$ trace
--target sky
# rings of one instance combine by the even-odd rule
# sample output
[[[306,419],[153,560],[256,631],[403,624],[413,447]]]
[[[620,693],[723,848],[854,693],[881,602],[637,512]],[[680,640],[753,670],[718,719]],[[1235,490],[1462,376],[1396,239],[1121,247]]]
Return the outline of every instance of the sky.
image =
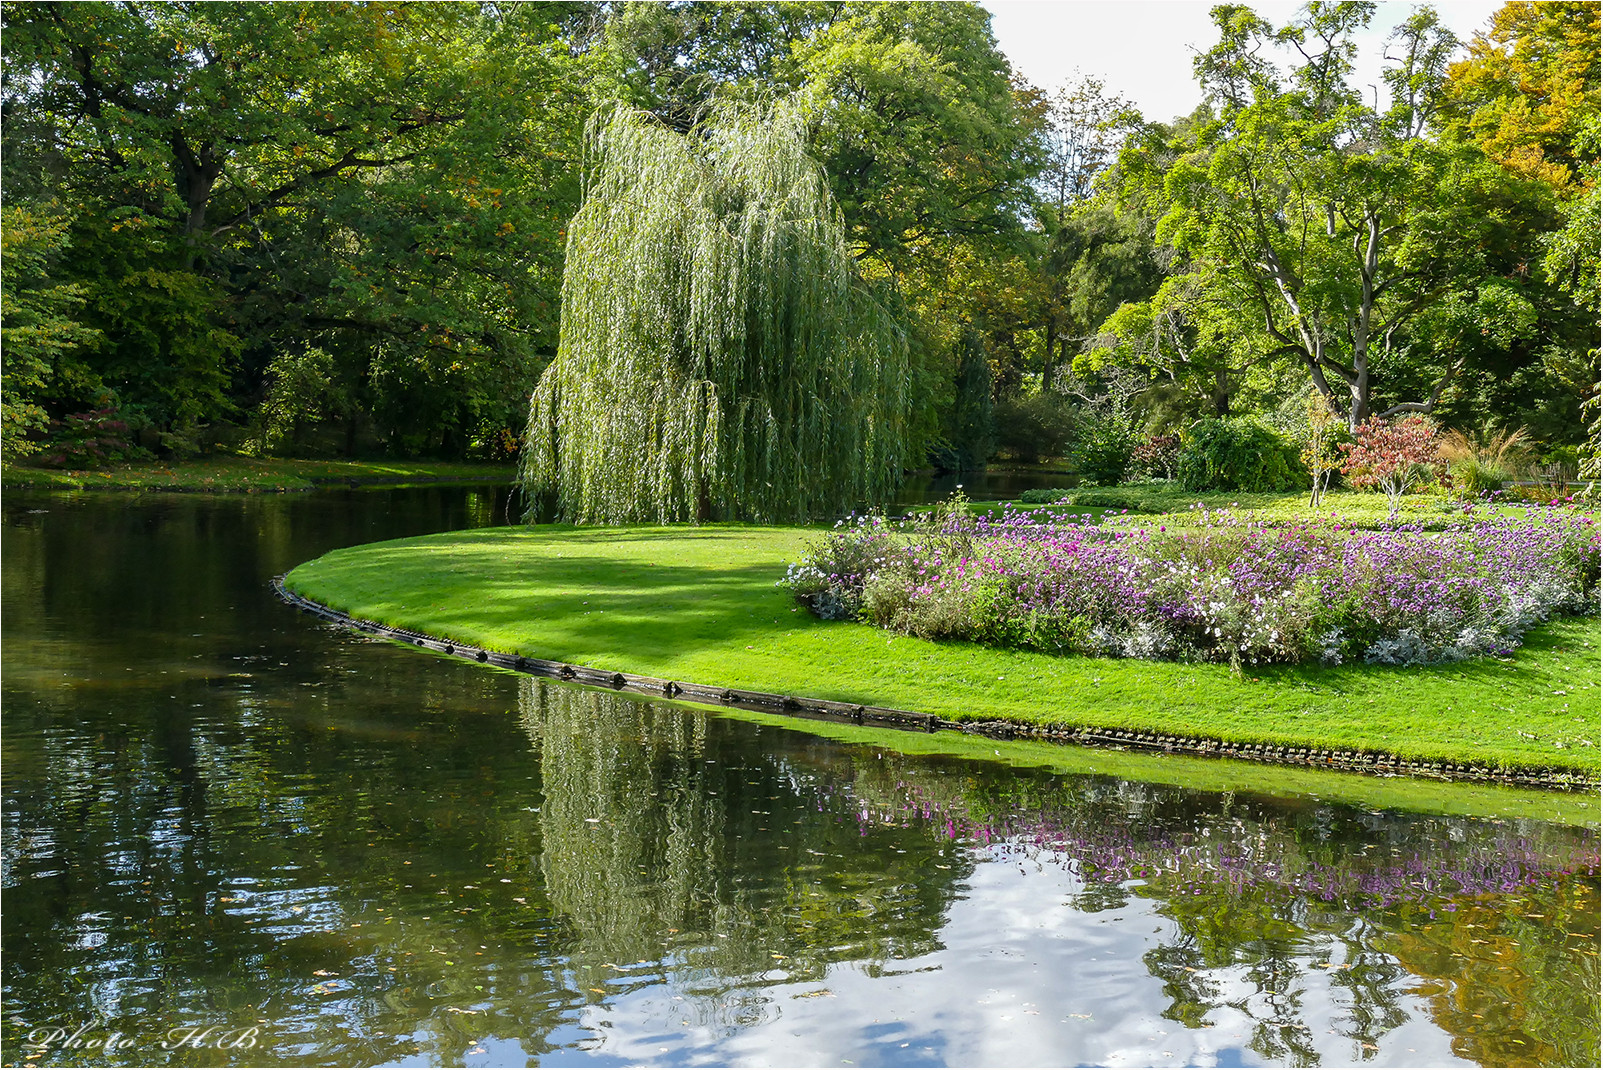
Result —
[[[1202,96],[1192,77],[1192,57],[1218,40],[1208,17],[1214,0],[986,0],[984,6],[993,13],[992,27],[1001,49],[1018,73],[1040,88],[1051,90],[1082,75],[1102,77],[1107,92],[1133,102],[1148,121],[1165,121],[1192,111]],[[1366,37],[1360,39],[1356,81],[1364,87],[1374,83],[1381,91],[1380,104],[1388,103],[1379,75],[1386,37],[1417,5],[1393,0],[1381,2]],[[1445,0],[1434,5],[1446,25],[1464,42],[1484,27],[1503,0]],[[1289,22],[1301,4],[1281,0],[1253,3],[1254,10],[1276,26]]]

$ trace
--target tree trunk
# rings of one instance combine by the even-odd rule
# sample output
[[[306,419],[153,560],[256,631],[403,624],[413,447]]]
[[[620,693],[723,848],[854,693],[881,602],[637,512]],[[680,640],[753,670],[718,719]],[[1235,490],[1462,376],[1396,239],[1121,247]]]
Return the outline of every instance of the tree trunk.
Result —
[[[1213,401],[1217,417],[1222,419],[1230,416],[1230,391],[1227,371],[1219,368],[1215,373],[1215,380],[1213,394]]]
[[[1365,214],[1365,244],[1361,254],[1360,271],[1360,292],[1358,314],[1351,327],[1352,358],[1351,403],[1349,414],[1349,429],[1354,430],[1368,418],[1370,409],[1368,360],[1376,298],[1375,288],[1381,232],[1378,213],[1372,209]],[[1354,236],[1354,246],[1358,244],[1358,235]]]
[[[1057,340],[1055,336],[1055,318],[1048,315],[1045,326],[1045,353],[1043,365],[1041,389],[1043,393],[1050,389],[1055,369],[1054,362],[1054,346]]]
[[[204,146],[197,153],[180,132],[174,135],[171,144],[178,171],[177,177],[179,189],[185,200],[187,211],[184,221],[185,270],[192,270],[200,252],[201,236],[210,196],[221,173],[222,162],[210,146]]]

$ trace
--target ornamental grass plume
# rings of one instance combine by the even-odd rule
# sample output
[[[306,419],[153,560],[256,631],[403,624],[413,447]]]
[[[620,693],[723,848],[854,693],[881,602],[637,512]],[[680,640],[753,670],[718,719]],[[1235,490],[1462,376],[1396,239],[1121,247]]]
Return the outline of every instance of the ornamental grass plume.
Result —
[[[1478,434],[1471,435],[1459,430],[1446,431],[1438,446],[1438,456],[1446,465],[1455,485],[1468,497],[1500,489],[1504,482],[1514,478],[1529,463],[1530,451],[1527,432],[1524,427],[1501,432],[1489,427]]]

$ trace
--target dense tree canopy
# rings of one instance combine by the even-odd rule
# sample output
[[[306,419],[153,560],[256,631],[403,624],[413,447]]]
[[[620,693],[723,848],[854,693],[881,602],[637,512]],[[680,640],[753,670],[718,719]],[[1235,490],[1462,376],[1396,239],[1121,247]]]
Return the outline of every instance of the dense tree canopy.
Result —
[[[1120,164],[1118,197],[1162,216],[1156,235],[1171,276],[1148,302],[1124,306],[1108,322],[1092,353],[1101,365],[1133,366],[1175,380],[1185,373],[1200,387],[1211,377],[1217,412],[1227,412],[1233,387],[1288,361],[1351,427],[1375,413],[1430,412],[1466,427],[1494,420],[1528,424],[1551,443],[1580,442],[1578,406],[1591,378],[1577,368],[1588,346],[1572,326],[1580,315],[1597,331],[1590,293],[1563,280],[1586,272],[1585,213],[1566,208],[1564,187],[1464,136],[1470,68],[1496,51],[1482,38],[1470,62],[1447,71],[1458,46],[1427,8],[1418,10],[1392,34],[1387,55],[1391,106],[1378,110],[1349,83],[1355,34],[1373,16],[1373,4],[1310,4],[1293,24],[1277,29],[1241,5],[1214,8],[1220,43],[1197,59],[1197,73],[1212,105],[1177,128],[1150,127],[1128,143]],[[1275,43],[1287,46],[1294,62],[1282,72],[1267,60]],[[1517,36],[1506,9],[1493,32]],[[1575,57],[1549,64],[1570,73],[1585,68]],[[1597,4],[1576,5],[1575,16],[1596,18]],[[1560,239],[1567,215],[1576,237]],[[1549,179],[1574,173],[1549,166]],[[1564,40],[1547,18],[1544,32]],[[1545,255],[1559,270],[1539,270]]]
[[[584,129],[619,105],[653,117],[658,129],[707,138],[709,117],[734,104],[789,114],[839,213],[845,250],[907,347],[901,463],[981,464],[997,448],[1018,457],[1106,447],[1109,419],[1128,434],[1178,432],[1199,416],[1258,414],[1293,431],[1310,393],[1351,426],[1373,413],[1428,412],[1451,427],[1525,426],[1542,456],[1589,447],[1582,407],[1597,400],[1599,3],[1507,3],[1470,42],[1458,42],[1424,6],[1392,31],[1380,97],[1352,83],[1360,31],[1377,17],[1375,4],[1313,2],[1282,26],[1237,3],[1214,8],[1217,41],[1197,57],[1198,108],[1171,124],[1145,123],[1111,80],[1031,87],[1010,69],[978,4],[817,0],[728,3],[355,4],[37,3],[4,2],[5,454],[27,455],[77,412],[113,412],[143,447],[172,455],[207,449],[509,457],[519,446],[532,389],[560,348],[563,269],[581,196]]]
[[[71,252],[64,271],[85,288],[84,318],[105,340],[84,360],[93,378],[49,383],[56,406],[88,405],[96,393],[111,396],[163,429],[188,431],[233,416],[312,343],[341,354],[341,376],[395,447],[424,446],[405,437],[459,435],[479,420],[511,427],[516,395],[531,386],[540,352],[553,350],[560,227],[576,200],[571,165],[584,97],[557,28],[538,4],[487,12],[465,5],[6,4],[7,198],[49,193],[72,219]]]

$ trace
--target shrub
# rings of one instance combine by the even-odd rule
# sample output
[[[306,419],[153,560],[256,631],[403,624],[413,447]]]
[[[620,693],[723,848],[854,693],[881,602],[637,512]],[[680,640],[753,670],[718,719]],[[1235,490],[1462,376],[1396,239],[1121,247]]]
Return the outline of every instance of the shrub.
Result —
[[[136,444],[128,421],[116,409],[108,407],[92,411],[69,415],[60,420],[52,420],[49,425],[49,436],[38,457],[38,462],[44,466],[63,468],[97,468],[122,460],[145,459],[152,455]]]
[[[1075,491],[1065,488],[1052,488],[1048,489],[1033,489],[1022,492],[1019,497],[1019,502],[1036,505],[1057,503],[1073,497]]]
[[[1190,491],[1230,491],[1263,492],[1288,490],[1299,485],[1305,477],[1296,458],[1296,450],[1274,431],[1249,418],[1215,418],[1196,421],[1184,434],[1177,467],[1179,480],[1183,488]]]
[[[263,454],[281,453],[295,455],[304,449],[308,432],[321,421],[347,415],[352,407],[349,391],[341,384],[333,355],[319,348],[310,347],[300,351],[288,351],[277,354],[268,367],[266,377],[266,395],[255,416],[256,433],[251,442],[252,452]]]
[[[1084,481],[1096,486],[1114,486],[1122,481],[1130,463],[1133,443],[1130,430],[1117,420],[1104,417],[1094,417],[1083,420],[1078,427],[1073,453],[1073,458]]]
[[[1137,475],[1151,479],[1173,480],[1177,472],[1181,448],[1180,436],[1173,434],[1150,435],[1135,445],[1131,452],[1130,467]]]
[[[1355,442],[1342,444],[1341,448],[1346,457],[1341,470],[1348,483],[1358,489],[1378,489],[1387,495],[1390,519],[1395,521],[1401,506],[1401,498],[1410,490],[1431,480],[1434,474],[1431,465],[1436,460],[1438,451],[1435,425],[1425,417],[1416,415],[1389,422],[1378,416],[1373,416],[1354,429]]]

